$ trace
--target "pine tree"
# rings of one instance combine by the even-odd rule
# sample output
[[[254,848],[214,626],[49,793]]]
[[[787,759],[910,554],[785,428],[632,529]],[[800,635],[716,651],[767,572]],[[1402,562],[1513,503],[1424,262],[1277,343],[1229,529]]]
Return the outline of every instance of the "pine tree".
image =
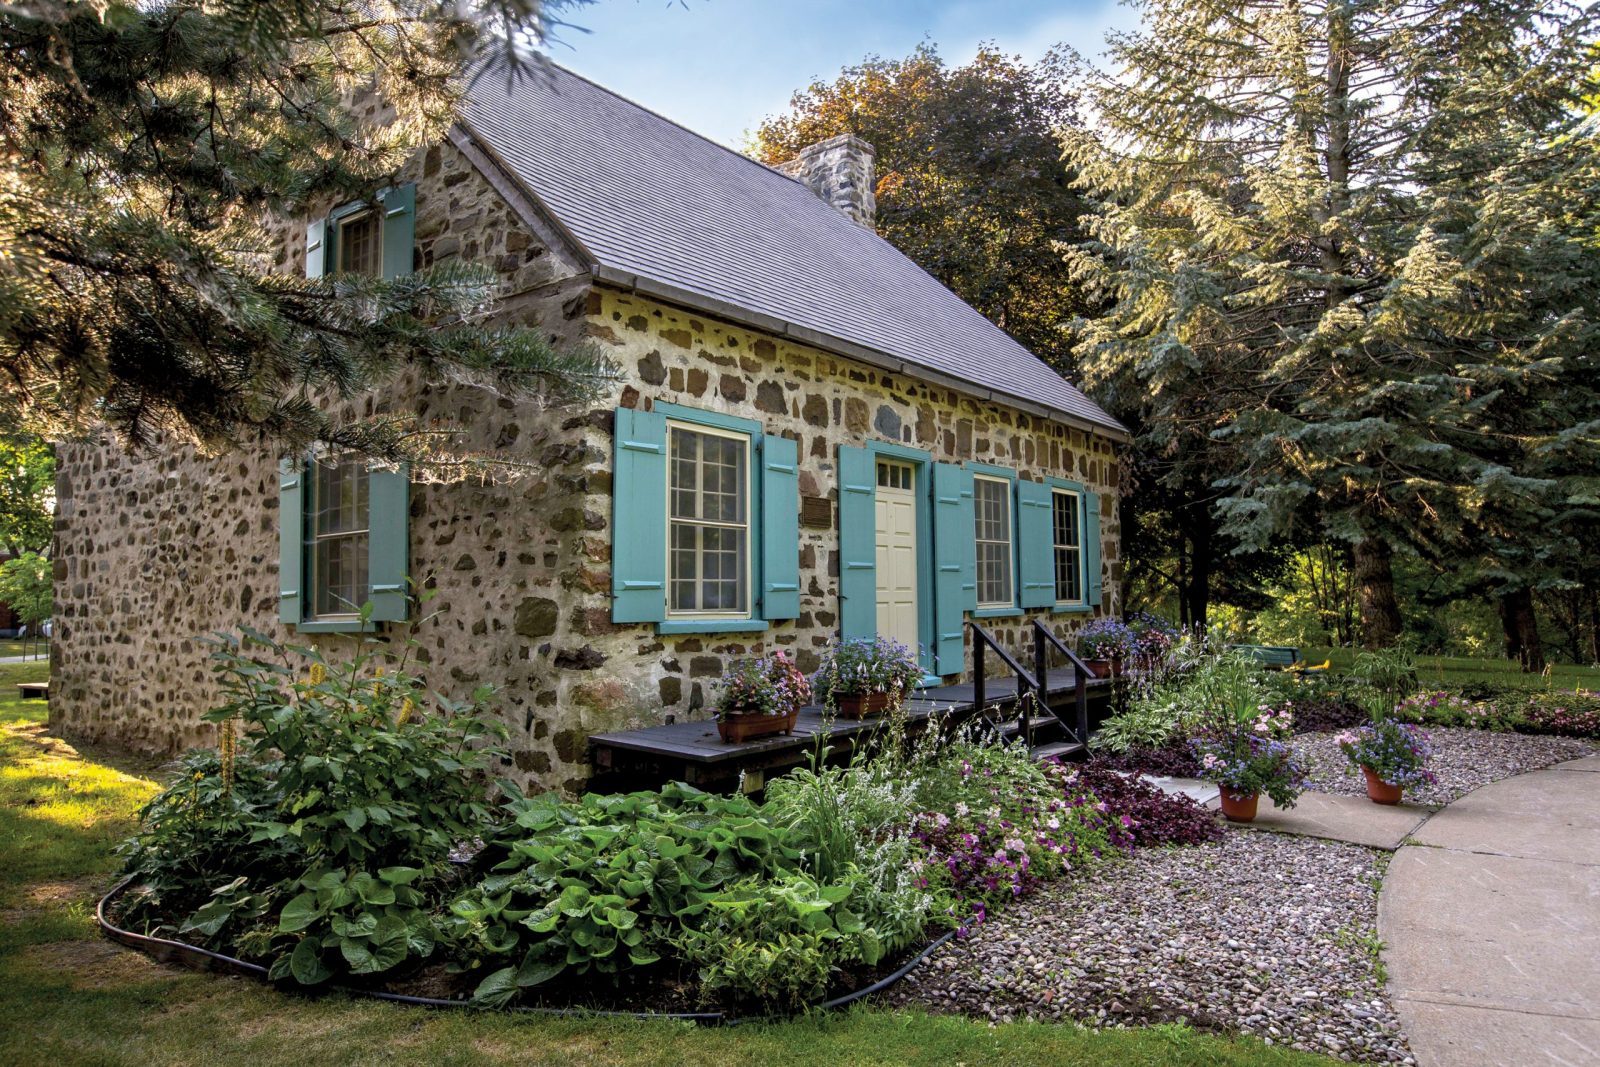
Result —
[[[1591,87],[1588,51],[1596,16],[1572,4],[1483,0],[1150,0],[1140,31],[1113,40],[1117,76],[1099,78],[1091,95],[1101,127],[1071,136],[1068,156],[1099,205],[1089,224],[1095,244],[1073,254],[1079,277],[1098,282],[1116,303],[1109,317],[1085,325],[1078,355],[1092,383],[1137,401],[1157,446],[1190,427],[1226,460],[1209,465],[1225,529],[1248,548],[1288,536],[1349,544],[1367,644],[1390,645],[1401,630],[1391,567],[1396,550],[1445,566],[1498,564],[1498,578],[1484,567],[1485,595],[1505,595],[1529,583],[1533,569],[1507,551],[1552,536],[1547,521],[1577,522],[1595,503],[1583,465],[1595,461],[1596,329],[1600,319],[1600,260],[1593,253],[1600,161],[1577,105]]]
[[[497,76],[518,77],[533,61],[522,47],[546,32],[550,10],[572,0],[232,0],[212,5],[189,0],[36,0],[0,10],[0,370],[9,380],[5,413],[40,431],[67,435],[104,422],[135,447],[172,437],[212,449],[265,438],[288,450],[318,439],[394,459],[431,453],[435,436],[404,416],[355,422],[330,415],[337,402],[412,372],[481,382],[506,393],[569,399],[587,396],[609,377],[608,366],[588,349],[557,350],[535,331],[486,325],[496,278],[486,267],[450,264],[394,279],[304,279],[273,272],[265,219],[295,217],[325,203],[371,197],[415,151],[447,130],[470,69],[493,63]],[[369,119],[351,104],[375,98],[386,106]]]

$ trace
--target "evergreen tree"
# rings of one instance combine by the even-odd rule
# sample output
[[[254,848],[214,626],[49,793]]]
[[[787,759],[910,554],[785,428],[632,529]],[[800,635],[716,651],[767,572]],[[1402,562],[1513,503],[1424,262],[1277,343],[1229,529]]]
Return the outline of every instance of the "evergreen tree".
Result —
[[[1551,518],[1574,523],[1593,508],[1600,262],[1590,246],[1600,185],[1596,151],[1577,105],[1590,86],[1588,51],[1596,16],[1574,4],[1480,0],[1149,0],[1140,31],[1113,39],[1117,76],[1098,79],[1091,94],[1101,128],[1070,135],[1069,157],[1098,204],[1089,224],[1095,243],[1073,254],[1080,278],[1098,283],[1115,302],[1111,315],[1085,326],[1078,354],[1091,383],[1138,400],[1155,444],[1191,427],[1228,452],[1218,508],[1226,530],[1248,549],[1288,537],[1350,544],[1365,642],[1390,645],[1401,630],[1392,572],[1396,549],[1443,566],[1484,566],[1485,593],[1507,595],[1527,586],[1541,566],[1510,551],[1548,538]]]
[[[518,48],[545,33],[550,10],[572,0],[233,0],[213,5],[191,0],[37,0],[0,9],[0,360],[12,416],[48,433],[74,433],[103,422],[136,447],[170,436],[212,449],[266,437],[288,450],[318,439],[392,458],[424,458],[436,437],[404,417],[346,421],[329,414],[336,402],[415,370],[558,400],[586,396],[607,378],[608,367],[589,350],[556,350],[535,331],[485,326],[496,278],[485,266],[448,265],[390,280],[300,278],[273,271],[266,218],[295,218],[330,202],[370,198],[418,148],[446,132],[469,70],[492,63],[495,77],[525,75],[532,61]]]
[[[786,161],[810,144],[846,133],[858,136],[875,146],[878,182],[876,226],[878,233],[1029,349],[1063,371],[1071,369],[1071,339],[1066,327],[1072,317],[1088,310],[1056,247],[1082,238],[1077,224],[1085,203],[1060,165],[1059,129],[1078,123],[1069,56],[1056,50],[1030,66],[985,44],[967,66],[948,66],[929,43],[904,59],[871,58],[844,70],[834,82],[817,82],[792,97],[788,113],[765,120],[756,134],[750,152],[768,165]]]

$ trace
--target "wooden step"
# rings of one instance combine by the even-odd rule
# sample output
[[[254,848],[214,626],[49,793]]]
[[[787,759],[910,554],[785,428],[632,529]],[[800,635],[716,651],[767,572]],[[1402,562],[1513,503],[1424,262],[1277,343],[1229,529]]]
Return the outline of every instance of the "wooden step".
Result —
[[[1061,741],[1040,745],[1034,748],[1031,754],[1036,761],[1041,761],[1053,756],[1063,760],[1067,760],[1085,751],[1085,746],[1076,742]]]

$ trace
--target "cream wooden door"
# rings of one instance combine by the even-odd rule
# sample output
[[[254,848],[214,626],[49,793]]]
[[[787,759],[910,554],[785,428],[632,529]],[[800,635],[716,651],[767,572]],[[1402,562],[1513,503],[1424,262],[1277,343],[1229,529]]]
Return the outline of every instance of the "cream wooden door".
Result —
[[[877,633],[898,642],[915,651],[919,643],[918,606],[918,570],[916,524],[915,469],[911,464],[880,460],[877,464],[875,494],[876,526]]]

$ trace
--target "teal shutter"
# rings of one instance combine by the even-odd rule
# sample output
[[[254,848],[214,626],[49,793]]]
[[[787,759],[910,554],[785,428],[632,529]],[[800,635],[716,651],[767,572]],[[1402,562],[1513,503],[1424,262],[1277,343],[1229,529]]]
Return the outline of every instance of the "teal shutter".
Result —
[[[769,620],[794,619],[800,615],[798,450],[796,441],[766,434],[761,440],[762,475],[760,500],[761,518],[762,603],[760,617]]]
[[[307,279],[321,278],[325,272],[328,227],[326,218],[320,218],[308,224],[306,239],[305,270]]]
[[[1099,494],[1085,491],[1083,495],[1084,517],[1082,537],[1088,609],[1092,611],[1101,606],[1103,593]]]
[[[934,669],[941,675],[960,674],[964,669],[964,612],[972,606],[976,596],[974,522],[971,472],[955,464],[933,463],[933,546],[935,569],[934,594]]]
[[[1054,606],[1054,539],[1051,489],[1047,484],[1019,479],[1016,486],[1020,590],[1020,606],[1024,608],[1047,608]]]
[[[868,449],[841,446],[838,453],[840,636],[845,639],[874,637],[876,633],[876,559],[875,466],[873,454]]]
[[[368,475],[369,511],[369,592],[372,621],[401,622],[408,618],[409,524],[409,475],[404,466],[394,470],[372,469]]]
[[[279,621],[293,625],[301,622],[305,612],[303,593],[305,582],[304,564],[305,498],[305,466],[303,461],[286,459],[279,464],[279,528],[280,550],[279,581]]]
[[[620,408],[616,410],[612,523],[612,619],[616,623],[665,621],[666,615],[666,568],[667,420],[663,414]]]
[[[383,220],[382,227],[382,278],[391,279],[412,273],[415,226],[415,184],[387,189],[380,197]]]

